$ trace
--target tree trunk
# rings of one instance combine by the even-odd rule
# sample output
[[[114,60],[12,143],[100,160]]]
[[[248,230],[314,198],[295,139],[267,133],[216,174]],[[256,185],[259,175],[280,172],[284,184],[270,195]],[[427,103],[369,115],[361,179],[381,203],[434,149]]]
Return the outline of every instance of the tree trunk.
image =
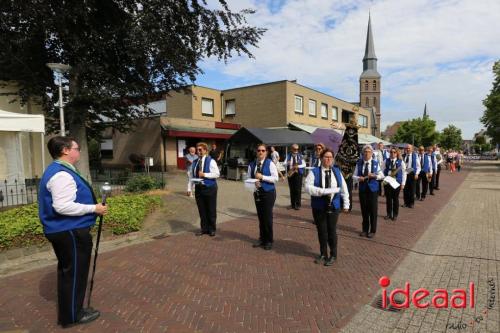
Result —
[[[69,127],[69,135],[75,138],[78,142],[81,149],[80,156],[80,161],[76,165],[77,168],[81,175],[91,183],[92,182],[89,165],[89,159],[87,138],[85,126],[80,125],[70,124]]]

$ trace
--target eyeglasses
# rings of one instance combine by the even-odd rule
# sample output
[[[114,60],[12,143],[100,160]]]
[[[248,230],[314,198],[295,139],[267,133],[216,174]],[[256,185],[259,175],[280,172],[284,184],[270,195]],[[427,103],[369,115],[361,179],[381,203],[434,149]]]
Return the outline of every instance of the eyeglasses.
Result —
[[[81,148],[79,147],[73,147],[69,149],[72,149],[76,150],[80,152],[81,150]]]
[[[196,150],[200,152],[203,151],[205,150],[201,148],[200,148]]]
[[[264,149],[258,149],[257,152],[266,152],[266,150]]]

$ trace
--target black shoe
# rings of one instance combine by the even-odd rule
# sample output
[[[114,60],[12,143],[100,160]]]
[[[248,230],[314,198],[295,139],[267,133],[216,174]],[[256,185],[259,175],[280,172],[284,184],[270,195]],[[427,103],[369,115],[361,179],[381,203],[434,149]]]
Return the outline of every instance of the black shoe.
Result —
[[[430,193],[430,195],[434,195],[434,193]]]
[[[392,217],[388,215],[387,214],[384,218],[384,220],[388,220],[393,218]]]
[[[300,210],[300,207],[296,207],[298,206],[294,207],[295,210]]]
[[[409,206],[405,204],[401,205],[400,207],[404,208],[408,208]]]
[[[425,198],[423,197],[418,200],[420,201],[424,201]]]
[[[327,258],[325,256],[321,255],[319,257],[318,255],[314,261],[314,263],[319,264],[325,264],[327,260]]]
[[[367,237],[370,238],[371,238],[375,237],[375,233],[368,233]]]
[[[64,328],[68,328],[76,325],[89,323],[95,320],[100,317],[100,313],[99,311],[92,308],[88,308],[86,309],[82,309],[80,313],[81,313],[79,320],[74,323],[67,324],[63,325],[60,325]]]
[[[212,231],[208,234],[212,237],[214,237],[216,235],[215,231]]]
[[[441,190],[439,189],[441,188],[438,187],[434,188],[434,190]]]
[[[272,245],[273,244],[270,243],[266,244],[263,246],[264,250],[270,250],[272,249]]]
[[[397,216],[393,216],[392,219],[392,221],[396,221],[397,220]]]
[[[253,244],[252,247],[254,248],[263,247],[264,244],[263,243],[259,241],[259,242]]]
[[[414,207],[413,203],[412,205],[409,205],[408,208],[414,208]]]
[[[207,233],[203,231],[198,231],[194,234],[197,236],[201,236],[205,234]]]
[[[287,207],[288,210],[295,209],[295,206],[291,205]]]
[[[332,266],[336,260],[336,257],[330,256],[326,261],[324,264],[324,266]]]
[[[368,233],[366,232],[362,232],[358,235],[361,237],[367,237]]]

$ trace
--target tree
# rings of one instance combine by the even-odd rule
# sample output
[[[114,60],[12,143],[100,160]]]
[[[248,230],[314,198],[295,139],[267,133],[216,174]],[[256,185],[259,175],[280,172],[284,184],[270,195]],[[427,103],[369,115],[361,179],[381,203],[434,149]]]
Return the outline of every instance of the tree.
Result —
[[[392,141],[402,143],[409,143],[418,146],[422,145],[426,147],[433,144],[437,142],[440,134],[436,130],[436,122],[428,117],[427,115],[422,118],[417,118],[402,122],[395,135]]]
[[[66,76],[65,86],[69,88],[69,101],[65,108],[65,116],[70,134],[79,140],[82,150],[82,158],[79,167],[83,174],[89,174],[88,161],[87,132],[93,137],[98,137],[104,127],[110,124],[121,131],[130,130],[134,120],[149,113],[143,106],[154,96],[173,90],[178,91],[194,80],[202,72],[197,63],[205,57],[213,57],[225,61],[235,54],[252,57],[249,46],[256,46],[265,30],[246,24],[246,17],[254,13],[251,9],[232,13],[225,0],[218,0],[218,8],[209,7],[206,0],[41,0],[4,0],[0,13],[0,81],[15,81],[19,85],[22,102],[33,96],[39,97],[47,116],[49,129],[54,130],[58,127],[58,110],[53,107],[58,97],[51,70],[44,65],[49,62],[64,63],[73,66]]]
[[[447,150],[451,149],[458,150],[460,149],[462,145],[462,141],[461,130],[455,126],[453,125],[449,125],[448,127],[444,128],[441,134],[440,135],[440,140],[439,140],[441,147],[442,147]]]
[[[493,72],[495,77],[492,88],[489,95],[483,100],[483,104],[486,108],[480,121],[485,125],[486,129],[486,134],[491,137],[493,143],[500,143],[500,60],[494,63],[493,68]]]

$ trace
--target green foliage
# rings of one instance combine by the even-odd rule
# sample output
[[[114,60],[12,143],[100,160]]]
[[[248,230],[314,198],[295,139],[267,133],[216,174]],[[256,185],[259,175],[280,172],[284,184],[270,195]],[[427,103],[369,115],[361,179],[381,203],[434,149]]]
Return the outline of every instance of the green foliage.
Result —
[[[460,149],[462,145],[462,141],[461,130],[455,126],[453,125],[449,125],[448,127],[444,128],[441,134],[440,135],[440,146],[447,150],[451,149],[458,150]]]
[[[500,60],[495,62],[493,66],[493,72],[495,77],[492,88],[489,94],[483,102],[483,104],[486,108],[480,121],[485,125],[486,129],[486,134],[491,137],[493,143],[500,143]]]
[[[416,118],[402,123],[392,140],[393,142],[402,143],[407,143],[415,145],[413,146],[418,146],[422,145],[426,147],[433,144],[437,142],[439,138],[439,134],[436,130],[436,122],[427,116],[421,118]]]
[[[162,184],[159,182],[154,178],[150,176],[144,175],[137,175],[128,180],[125,187],[125,191],[130,192],[142,192],[162,187]]]
[[[118,235],[140,230],[144,219],[146,215],[161,204],[161,200],[160,195],[136,194],[134,195],[125,195],[114,197],[110,197],[107,201],[109,208],[109,213],[104,218],[103,230],[109,231],[114,234]],[[21,247],[36,244],[42,244],[47,242],[43,234],[43,229],[38,217],[38,204],[31,204],[20,207],[11,209],[0,213],[0,250],[3,250],[14,247]]]
[[[475,144],[479,145],[483,145],[486,144],[486,138],[482,135],[478,135],[475,139]]]

